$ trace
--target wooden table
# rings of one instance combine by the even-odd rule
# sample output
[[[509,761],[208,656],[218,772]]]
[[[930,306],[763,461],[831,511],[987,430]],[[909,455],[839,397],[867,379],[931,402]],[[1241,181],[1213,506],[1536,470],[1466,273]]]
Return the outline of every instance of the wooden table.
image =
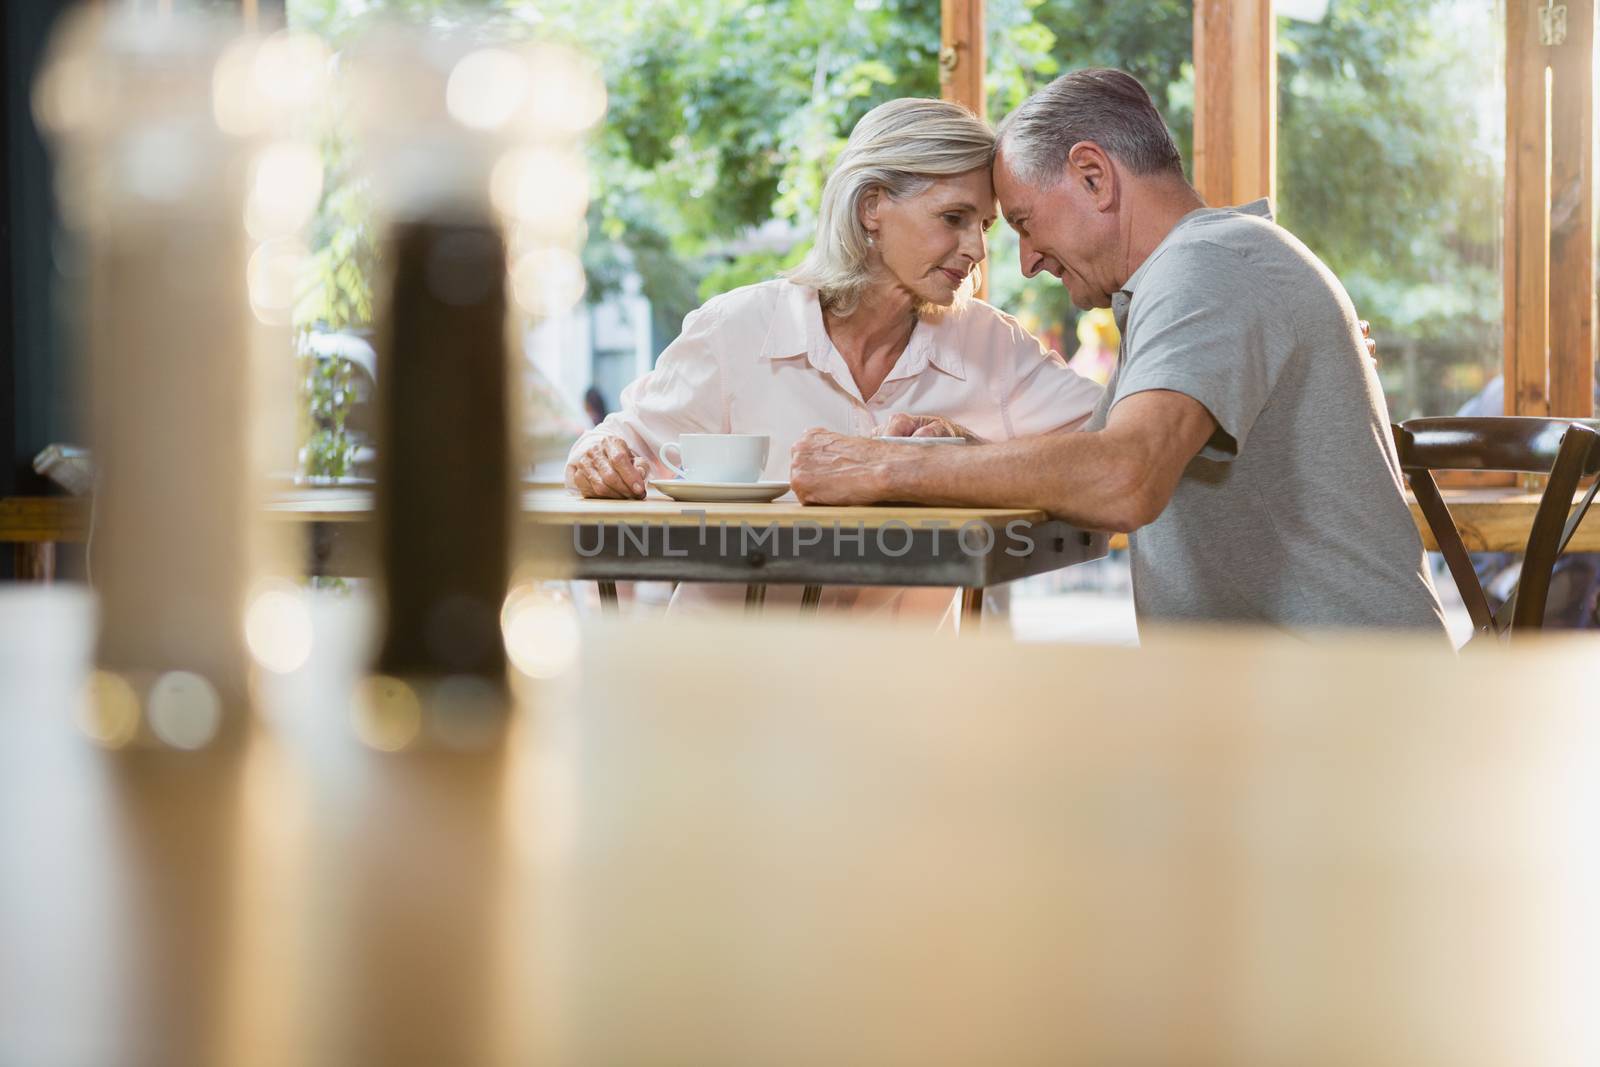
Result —
[[[44,577],[50,574],[53,543],[84,541],[88,527],[88,504],[80,498],[0,498],[0,544],[13,543],[20,577]],[[1519,552],[1524,548],[1539,496],[1514,489],[1462,489],[1443,492],[1470,551]],[[273,510],[316,526],[339,527],[343,534],[320,545],[313,541],[313,567],[320,558],[329,567],[366,566],[371,554],[365,547],[347,560],[343,549],[359,538],[341,524],[359,524],[366,518],[369,505],[366,495],[337,490],[308,490],[282,496]],[[623,506],[574,500],[551,485],[531,491],[528,497],[555,521],[579,521],[603,515],[602,508]],[[1576,533],[1569,551],[1600,552],[1600,520],[1589,517]],[[684,506],[655,500],[644,503],[644,521],[659,522],[658,515]],[[1437,549],[1426,523],[1413,501],[1411,509],[1428,550]],[[1113,538],[1111,547],[1122,547],[1126,539]],[[827,509],[806,509],[808,517]]]
[[[1107,536],[1081,530],[1030,508],[808,507],[792,501],[749,504],[682,504],[654,494],[645,501],[583,500],[548,484],[523,493],[517,552],[542,575],[599,581],[604,601],[614,605],[617,581],[681,581],[746,584],[748,604],[759,605],[769,584],[806,586],[805,606],[814,608],[822,585],[953,587],[963,589],[963,614],[969,618],[981,611],[984,588],[1098,558],[1106,553]],[[305,527],[309,547],[308,572],[316,576],[372,574],[376,557],[370,492],[311,488],[277,494],[267,510],[272,519]],[[49,540],[81,540],[87,535],[86,501],[36,498],[0,501],[0,538],[31,548]],[[36,557],[28,555],[29,574],[39,573]]]
[[[767,584],[805,586],[803,609],[815,608],[822,585],[959,587],[963,590],[963,617],[977,617],[986,587],[1102,557],[1108,538],[1051,519],[1037,510],[1008,508],[966,509],[907,507],[807,507],[792,501],[746,504],[686,504],[655,496],[643,501],[583,500],[557,488],[536,488],[523,493],[517,555],[544,575],[600,582],[603,601],[614,606],[617,581],[677,581],[745,584],[748,607],[760,606]],[[269,508],[273,518],[311,525],[312,574],[367,574],[375,557],[369,494],[313,492],[280,495]]]

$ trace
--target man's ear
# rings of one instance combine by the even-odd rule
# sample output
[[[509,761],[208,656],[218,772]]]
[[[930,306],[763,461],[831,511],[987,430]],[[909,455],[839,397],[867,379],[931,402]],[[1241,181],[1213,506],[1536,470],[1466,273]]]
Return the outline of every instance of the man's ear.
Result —
[[[1115,200],[1118,175],[1108,154],[1097,144],[1091,141],[1083,141],[1076,144],[1069,150],[1066,168],[1066,180],[1077,184],[1099,210],[1109,209]]]

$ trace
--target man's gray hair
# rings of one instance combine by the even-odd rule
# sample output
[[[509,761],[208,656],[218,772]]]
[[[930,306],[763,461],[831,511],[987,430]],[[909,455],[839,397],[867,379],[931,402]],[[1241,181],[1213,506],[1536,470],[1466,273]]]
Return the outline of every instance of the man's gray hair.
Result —
[[[1054,185],[1063,175],[1070,149],[1077,143],[1094,142],[1121,163],[1140,175],[1168,174],[1183,178],[1183,162],[1173,137],[1143,85],[1131,75],[1116,69],[1095,68],[1075,71],[1061,76],[1033,94],[1001,123],[998,133],[998,150],[1004,154],[1007,168],[1025,183],[1043,186]]]
[[[938,99],[902,98],[876,106],[858,121],[823,188],[814,244],[802,262],[786,276],[792,281],[818,290],[823,304],[838,314],[850,314],[869,278],[868,237],[860,221],[859,206],[863,197],[875,188],[891,199],[900,200],[923,193],[938,177],[951,177],[989,166],[993,158],[994,134],[990,127],[965,107]],[[958,303],[970,290],[973,276],[958,295]]]

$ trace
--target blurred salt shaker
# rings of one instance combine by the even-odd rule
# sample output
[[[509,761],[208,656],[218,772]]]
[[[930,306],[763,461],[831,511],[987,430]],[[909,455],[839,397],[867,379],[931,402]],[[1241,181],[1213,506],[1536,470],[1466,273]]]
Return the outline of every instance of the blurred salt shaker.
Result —
[[[264,580],[290,570],[264,514],[266,465],[292,452],[293,404],[289,315],[303,248],[296,236],[316,208],[323,174],[316,149],[285,132],[322,90],[327,55],[315,40],[283,34],[268,38],[242,35],[240,21],[193,14],[161,16],[108,5],[86,5],[64,17],[36,87],[36,110],[55,147],[58,195],[66,227],[83,249],[86,285],[74,296],[86,340],[88,433],[99,474],[91,536],[91,578],[99,593],[99,691],[138,705],[138,738],[180,748],[201,747],[247,703],[251,662],[245,639],[247,610]]]

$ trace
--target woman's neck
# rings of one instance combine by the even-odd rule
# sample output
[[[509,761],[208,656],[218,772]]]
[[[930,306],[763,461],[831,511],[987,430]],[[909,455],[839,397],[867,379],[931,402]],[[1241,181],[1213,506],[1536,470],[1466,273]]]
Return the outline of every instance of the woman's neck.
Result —
[[[916,325],[917,305],[912,295],[897,286],[869,286],[861,295],[853,311],[848,316],[839,316],[824,307],[823,316],[825,330],[851,371],[863,398],[870,398],[902,354]]]

